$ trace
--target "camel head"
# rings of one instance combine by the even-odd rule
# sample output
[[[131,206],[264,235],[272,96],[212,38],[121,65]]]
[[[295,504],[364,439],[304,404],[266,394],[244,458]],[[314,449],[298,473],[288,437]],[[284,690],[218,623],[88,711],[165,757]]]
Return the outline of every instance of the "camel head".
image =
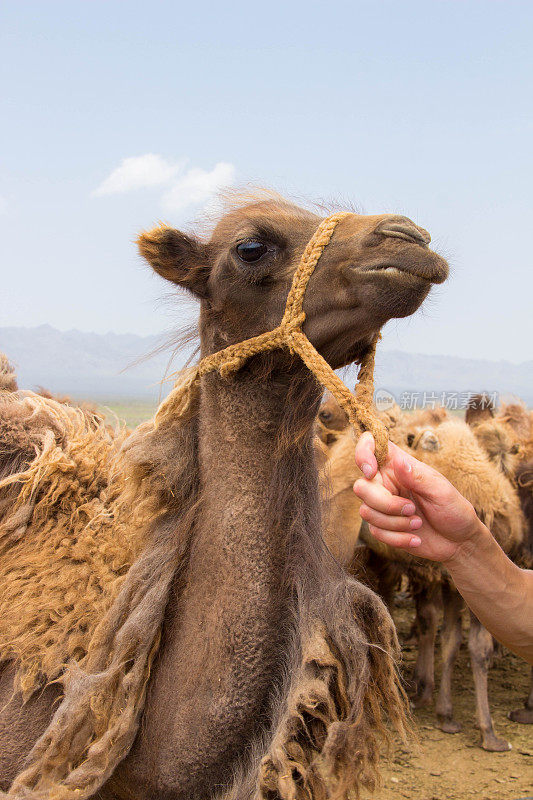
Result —
[[[169,227],[160,227],[139,236],[140,252],[161,276],[193,293],[201,302],[201,333],[204,352],[212,352],[273,329],[280,323],[294,272],[306,245],[323,218],[278,198],[251,201],[232,209],[219,220],[207,242]],[[331,241],[326,247],[308,284],[303,305],[306,316],[303,332],[334,369],[358,359],[388,319],[408,316],[417,310],[434,284],[443,282],[449,273],[446,262],[428,248],[429,234],[405,217],[387,214],[366,216],[351,214],[338,224]]]

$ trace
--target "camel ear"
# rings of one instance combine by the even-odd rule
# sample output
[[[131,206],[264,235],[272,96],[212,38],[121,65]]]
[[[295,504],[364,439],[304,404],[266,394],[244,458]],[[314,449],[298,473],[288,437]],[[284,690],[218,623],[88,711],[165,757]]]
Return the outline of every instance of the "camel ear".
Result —
[[[137,241],[140,253],[150,264],[157,273],[166,279],[188,290],[198,297],[207,298],[207,282],[209,275],[209,268],[207,254],[207,247],[196,239],[168,226],[161,226],[140,234]]]

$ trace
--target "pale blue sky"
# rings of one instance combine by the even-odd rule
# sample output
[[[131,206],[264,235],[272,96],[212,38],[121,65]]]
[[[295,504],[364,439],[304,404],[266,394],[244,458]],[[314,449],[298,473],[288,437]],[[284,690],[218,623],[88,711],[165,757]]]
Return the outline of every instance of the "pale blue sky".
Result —
[[[251,2],[211,3],[4,0],[0,10],[2,81],[0,204],[1,281],[0,326],[49,323],[61,329],[150,333],[171,328],[183,311],[160,301],[167,289],[139,260],[132,242],[137,231],[162,217],[175,224],[190,226],[206,201],[200,190],[197,202],[186,206],[188,187],[208,186],[213,169],[239,183],[253,182],[308,199],[348,200],[367,213],[390,211],[406,214],[431,231],[436,249],[449,258],[454,274],[415,318],[388,325],[384,346],[418,352],[523,360],[531,358],[533,278],[531,247],[533,120],[533,2],[471,2]],[[156,154],[158,161],[141,162],[141,188],[126,190],[131,183],[116,184],[114,193],[92,194],[125,159]],[[162,167],[160,178],[148,172],[154,165]]]

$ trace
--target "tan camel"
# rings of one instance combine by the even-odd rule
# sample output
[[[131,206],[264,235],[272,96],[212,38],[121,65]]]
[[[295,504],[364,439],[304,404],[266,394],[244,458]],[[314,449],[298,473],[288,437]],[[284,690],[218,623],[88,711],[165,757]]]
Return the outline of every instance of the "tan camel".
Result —
[[[505,551],[511,553],[521,542],[524,535],[524,521],[517,495],[510,481],[489,461],[467,425],[459,420],[450,420],[433,429],[425,429],[416,434],[412,447],[416,455],[445,475],[473,505],[478,515],[485,523]],[[441,729],[453,733],[461,727],[453,717],[451,682],[454,663],[461,640],[461,616],[462,600],[444,574],[442,584],[444,615],[444,622],[441,634],[442,660],[442,674],[436,709]],[[476,695],[477,714],[484,749],[499,751],[509,749],[508,743],[494,733],[488,698],[488,671],[493,651],[493,638],[470,612],[469,648]],[[422,655],[421,681],[433,671],[432,655],[436,630],[435,609],[430,585],[425,602],[426,617],[430,616],[430,623],[420,638],[428,640],[421,645]],[[431,662],[430,669],[424,668],[427,661]]]
[[[516,494],[511,484],[487,458],[464,422],[450,419],[445,409],[423,409],[411,414],[403,414],[397,406],[382,414],[393,441],[440,471],[468,498],[504,548],[510,553],[522,541],[524,523]],[[368,554],[361,550],[352,568],[361,579],[373,587],[390,605],[394,588],[400,571],[409,578],[415,602],[417,616],[418,654],[414,675],[414,707],[431,704],[434,690],[434,657],[436,632],[443,593],[444,623],[442,634],[443,671],[437,703],[437,714],[441,730],[452,733],[460,729],[459,723],[453,719],[451,680],[455,658],[461,639],[461,610],[464,603],[439,566],[388,547],[371,537],[364,522],[360,530],[361,539],[373,552],[377,563],[370,563]],[[476,692],[477,709],[484,749],[499,751],[509,749],[509,744],[494,733],[487,695],[487,671],[493,645],[492,638],[472,615],[469,642]],[[344,462],[353,461],[354,439],[350,452],[343,453]],[[330,399],[327,409],[331,419],[337,418]],[[339,530],[336,535],[342,542],[346,535]],[[351,479],[351,468],[347,472],[347,484]]]
[[[0,678],[0,782],[8,797],[69,798],[206,798],[344,798],[360,785],[375,786],[380,734],[386,715],[400,728],[404,714],[394,670],[395,634],[391,619],[377,597],[345,574],[323,546],[312,432],[322,390],[300,360],[282,351],[253,356],[233,378],[213,373],[202,378],[198,405],[176,421],[172,393],[152,422],[140,427],[124,445],[133,473],[118,470],[129,501],[106,512],[108,484],[93,487],[91,470],[75,471],[96,436],[85,428],[72,447],[69,442],[82,424],[70,408],[35,396],[6,404],[3,417],[19,419],[17,431],[31,439],[34,407],[58,421],[34,437],[35,449],[48,447],[61,468],[74,470],[67,487],[77,503],[82,492],[88,521],[79,530],[81,538],[92,524],[112,551],[118,593],[103,620],[94,620],[88,608],[83,628],[76,625],[75,664],[50,686],[37,649],[43,689],[22,702],[14,640]],[[321,218],[280,199],[253,201],[230,210],[217,225],[208,243],[166,227],[140,236],[140,250],[159,274],[199,298],[202,356],[270,329],[279,324],[295,265]],[[447,264],[427,248],[428,235],[404,217],[351,215],[340,223],[309,284],[305,300],[305,334],[334,369],[361,358],[384,321],[415,312],[433,284],[447,278]],[[60,604],[43,629],[28,628],[46,647],[47,635],[56,651],[64,645],[52,631],[62,629],[62,614],[75,615],[79,583]],[[84,575],[89,557],[78,541],[69,540],[67,522],[78,523],[76,515],[62,519],[62,558]],[[113,517],[123,507],[138,521],[143,503],[156,520],[141,534]],[[49,586],[36,582],[36,595],[19,611],[26,620],[47,606]],[[70,510],[61,483],[41,458],[45,478],[53,481],[57,515]],[[11,549],[36,531],[40,499],[37,492],[33,516]],[[2,583],[3,609],[14,585]],[[62,566],[49,554],[59,584]],[[136,559],[124,578],[120,572],[129,558]],[[35,583],[24,586],[27,600]],[[32,473],[37,489],[44,479]],[[112,452],[109,441],[100,451]]]
[[[531,413],[522,402],[503,404],[496,415],[492,404],[484,404],[483,414],[479,413],[480,396],[475,396],[469,404],[466,418],[472,426],[476,438],[491,460],[509,478],[515,483],[525,519],[525,534],[522,542],[508,554],[522,568],[533,570],[533,428]],[[523,707],[509,712],[510,720],[524,724],[533,724],[533,670],[532,668],[530,691]]]
[[[329,550],[340,564],[346,568],[352,563],[357,545],[361,520],[358,512],[361,502],[353,492],[353,483],[361,474],[353,459],[354,437],[347,415],[334,398],[328,394],[321,404],[316,422],[315,448],[318,458],[324,532],[324,537]]]
[[[321,404],[317,418],[315,446],[318,457],[324,531],[324,537],[329,550],[349,574],[359,579],[380,595],[391,611],[395,587],[401,578],[401,572],[387,559],[381,557],[359,541],[362,520],[359,514],[361,502],[353,490],[353,484],[362,475],[354,460],[355,439],[347,415],[331,395],[327,395]]]

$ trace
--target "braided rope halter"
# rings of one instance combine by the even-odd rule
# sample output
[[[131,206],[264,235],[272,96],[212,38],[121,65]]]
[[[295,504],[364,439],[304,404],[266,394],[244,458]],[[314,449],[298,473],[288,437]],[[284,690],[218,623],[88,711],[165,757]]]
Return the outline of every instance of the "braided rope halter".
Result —
[[[273,330],[232,345],[205,357],[195,366],[184,372],[169,395],[159,408],[155,418],[156,425],[169,416],[173,418],[187,416],[200,389],[200,377],[216,370],[226,378],[237,372],[249,358],[260,353],[285,348],[291,353],[299,356],[321,385],[328,389],[347,414],[351,425],[361,431],[369,431],[373,434],[377,460],[381,466],[387,458],[388,436],[385,426],[377,416],[373,404],[375,353],[380,334],[377,334],[361,361],[355,393],[351,392],[310,342],[301,329],[305,319],[303,304],[306,289],[309,281],[325,248],[328,244],[338,223],[349,216],[351,212],[339,212],[323,220],[309,241],[294,274],[281,323]]]

